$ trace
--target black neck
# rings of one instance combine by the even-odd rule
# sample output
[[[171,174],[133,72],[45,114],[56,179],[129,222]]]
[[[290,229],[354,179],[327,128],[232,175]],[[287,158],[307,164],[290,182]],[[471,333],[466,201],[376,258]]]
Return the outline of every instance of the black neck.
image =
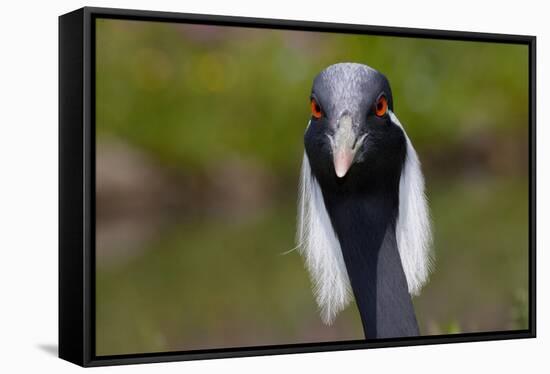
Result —
[[[419,334],[418,326],[396,242],[395,225],[398,209],[398,197],[396,192],[392,194],[383,193],[355,194],[342,194],[324,193],[325,202],[333,225],[340,242],[344,259],[357,305],[360,313],[366,338],[381,338],[415,336]]]

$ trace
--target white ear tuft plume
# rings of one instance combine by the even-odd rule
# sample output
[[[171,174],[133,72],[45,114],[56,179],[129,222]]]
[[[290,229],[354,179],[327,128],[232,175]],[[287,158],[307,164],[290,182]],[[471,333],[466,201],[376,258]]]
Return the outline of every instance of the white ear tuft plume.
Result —
[[[316,179],[312,174],[308,158],[304,152],[301,174],[299,194],[298,229],[297,238],[299,251],[304,257],[313,285],[314,294],[319,307],[322,320],[326,324],[331,324],[337,314],[346,307],[352,298],[350,284],[340,245],[333,228],[324,203],[322,192]]]
[[[402,129],[406,138],[406,157],[401,174],[399,190],[399,212],[396,227],[396,238],[403,268],[408,284],[409,294],[418,295],[422,287],[428,279],[433,261],[431,247],[432,242],[431,227],[428,207],[424,189],[424,180],[417,154],[401,123],[393,112],[388,111],[392,122]]]

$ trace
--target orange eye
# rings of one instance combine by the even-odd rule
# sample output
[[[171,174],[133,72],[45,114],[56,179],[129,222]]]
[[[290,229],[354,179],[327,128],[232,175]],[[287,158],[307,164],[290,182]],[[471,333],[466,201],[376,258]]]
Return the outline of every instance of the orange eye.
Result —
[[[318,119],[322,117],[322,112],[320,106],[316,101],[315,99],[311,99],[311,113],[314,118]]]
[[[385,96],[381,96],[378,100],[376,104],[375,111],[376,115],[380,117],[384,116],[386,114],[388,106],[386,97]]]

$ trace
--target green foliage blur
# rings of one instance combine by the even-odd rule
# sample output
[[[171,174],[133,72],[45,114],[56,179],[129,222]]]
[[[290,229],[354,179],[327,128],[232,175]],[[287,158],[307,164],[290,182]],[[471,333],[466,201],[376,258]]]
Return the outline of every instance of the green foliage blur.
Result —
[[[391,83],[396,111],[423,162],[434,229],[435,270],[427,287],[413,300],[423,335],[518,329],[527,328],[528,222],[527,148],[528,144],[528,46],[488,43],[224,27],[98,19],[96,31],[97,230],[96,347],[98,355],[360,339],[364,338],[355,305],[349,307],[332,326],[324,326],[318,317],[307,273],[296,250],[282,255],[294,247],[297,181],[303,150],[303,133],[309,119],[309,96],[313,77],[330,64],[341,62],[363,62],[385,74]]]

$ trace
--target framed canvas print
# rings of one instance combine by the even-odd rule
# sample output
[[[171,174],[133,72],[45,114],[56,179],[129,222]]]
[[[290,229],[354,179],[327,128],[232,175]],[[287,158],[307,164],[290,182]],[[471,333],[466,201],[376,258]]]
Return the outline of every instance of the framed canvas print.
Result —
[[[78,365],[90,366],[535,337],[535,37],[415,29],[96,8],[83,8],[59,17],[59,356]]]

